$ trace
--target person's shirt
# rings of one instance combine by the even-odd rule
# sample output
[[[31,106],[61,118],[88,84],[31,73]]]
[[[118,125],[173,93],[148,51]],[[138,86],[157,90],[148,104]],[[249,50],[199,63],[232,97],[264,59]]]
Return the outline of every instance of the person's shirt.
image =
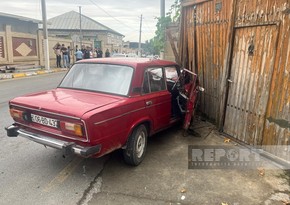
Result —
[[[68,55],[72,55],[71,54],[72,49],[68,47],[67,49],[68,53]]]
[[[65,47],[63,47],[62,50],[63,55],[68,55],[68,49]]]
[[[59,56],[61,53],[60,47],[55,47],[54,50],[55,55]]]
[[[76,58],[78,59],[82,59],[83,55],[81,51],[79,49],[75,54]]]

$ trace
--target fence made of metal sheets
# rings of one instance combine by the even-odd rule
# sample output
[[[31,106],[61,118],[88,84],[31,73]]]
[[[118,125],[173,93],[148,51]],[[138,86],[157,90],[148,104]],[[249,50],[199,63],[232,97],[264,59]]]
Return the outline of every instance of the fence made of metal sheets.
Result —
[[[221,130],[236,139],[252,145],[264,145],[265,149],[278,156],[286,159],[290,149],[280,149],[280,146],[289,145],[290,131],[290,97],[289,93],[290,81],[289,75],[290,67],[290,6],[287,0],[187,0],[182,2],[182,8],[180,50],[180,61],[185,66],[198,73],[201,84],[206,90],[201,97],[201,111],[209,118],[215,121]]]

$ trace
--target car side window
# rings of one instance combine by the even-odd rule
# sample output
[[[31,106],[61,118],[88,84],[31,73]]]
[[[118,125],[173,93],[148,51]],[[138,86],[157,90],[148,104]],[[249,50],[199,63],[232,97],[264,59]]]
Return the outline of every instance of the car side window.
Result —
[[[156,92],[164,90],[166,90],[166,86],[165,85],[163,69],[161,68],[148,68],[145,72],[144,76],[143,87],[143,93],[149,93]]]
[[[176,81],[178,78],[178,74],[177,70],[175,66],[171,66],[169,67],[165,67],[165,73],[167,81],[169,80]]]

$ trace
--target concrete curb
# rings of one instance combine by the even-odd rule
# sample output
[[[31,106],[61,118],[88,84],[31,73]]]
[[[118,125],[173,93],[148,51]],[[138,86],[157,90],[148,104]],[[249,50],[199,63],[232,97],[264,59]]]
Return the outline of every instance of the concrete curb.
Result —
[[[13,77],[11,78],[19,78],[26,77],[26,73],[18,73],[16,74],[12,74]]]
[[[0,74],[0,80],[3,79],[12,79],[13,78],[13,74],[9,73],[10,74]]]
[[[41,75],[50,73],[63,72],[67,71],[69,69],[65,68],[54,68],[56,69],[52,69],[48,71],[49,70],[39,70],[35,72],[18,73],[6,73],[0,74],[0,80],[8,79],[19,78],[28,77],[36,75]]]

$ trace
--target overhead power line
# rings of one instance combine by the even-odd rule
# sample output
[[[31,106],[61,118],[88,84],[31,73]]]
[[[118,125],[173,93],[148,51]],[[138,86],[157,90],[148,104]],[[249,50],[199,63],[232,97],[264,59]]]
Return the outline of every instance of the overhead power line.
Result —
[[[97,4],[92,0],[89,1],[96,6],[105,13],[112,18],[118,22],[129,28],[133,30],[137,30],[132,28],[126,24],[122,22],[118,19],[110,14],[104,9]]]

